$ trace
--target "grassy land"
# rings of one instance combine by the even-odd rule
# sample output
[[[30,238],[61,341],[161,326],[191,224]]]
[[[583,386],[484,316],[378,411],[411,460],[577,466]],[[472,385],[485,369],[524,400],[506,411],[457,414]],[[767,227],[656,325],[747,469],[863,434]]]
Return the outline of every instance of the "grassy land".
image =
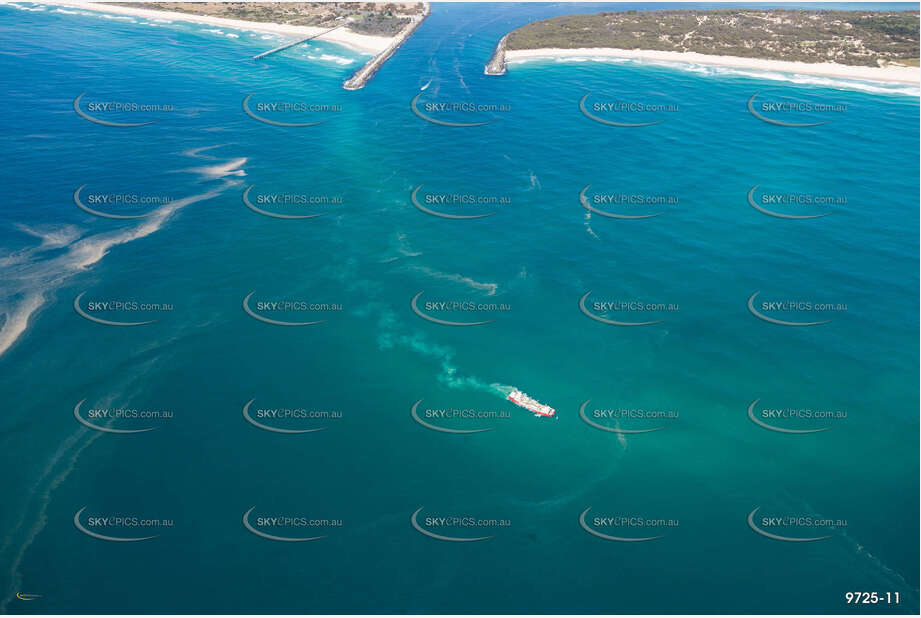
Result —
[[[851,65],[877,66],[888,61],[917,65],[919,54],[919,11],[893,12],[730,9],[713,10],[673,10],[613,12],[571,15],[534,22],[509,34],[506,49],[566,48],[599,47],[676,51],[689,51],[709,54],[808,62],[834,62]]]
[[[338,2],[328,3],[312,2],[152,2],[148,3],[132,2],[111,2],[110,4],[236,19],[251,21],[306,26],[331,27],[345,23],[350,30],[363,34],[386,36],[393,36],[409,23],[412,17],[421,13],[424,5],[420,2],[404,3]]]

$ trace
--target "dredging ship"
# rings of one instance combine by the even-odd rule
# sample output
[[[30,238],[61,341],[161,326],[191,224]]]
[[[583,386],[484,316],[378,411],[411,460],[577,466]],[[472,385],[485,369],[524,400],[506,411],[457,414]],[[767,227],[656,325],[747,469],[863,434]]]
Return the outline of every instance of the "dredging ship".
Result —
[[[547,405],[543,404],[532,398],[525,393],[517,389],[513,389],[506,399],[523,408],[533,412],[535,416],[552,417],[555,413],[555,409]]]

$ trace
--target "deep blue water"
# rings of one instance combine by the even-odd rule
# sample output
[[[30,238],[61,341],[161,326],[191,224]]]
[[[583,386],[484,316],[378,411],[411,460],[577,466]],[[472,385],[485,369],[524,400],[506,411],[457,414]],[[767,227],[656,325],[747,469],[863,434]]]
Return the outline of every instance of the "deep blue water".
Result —
[[[184,23],[157,23],[23,3],[0,7],[4,205],[0,212],[0,397],[1,527],[0,574],[4,612],[512,612],[918,612],[918,88],[633,62],[539,61],[515,64],[500,78],[482,70],[500,36],[529,21],[562,14],[651,5],[442,4],[364,89],[346,92],[340,85],[368,56],[334,44],[313,42],[255,63],[250,56],[280,43],[278,38]],[[328,121],[311,127],[270,127],[243,114],[240,102],[251,93],[253,102],[307,102],[341,110],[264,116]],[[612,127],[585,118],[577,103],[590,92],[589,104],[619,100],[668,103],[675,111],[605,115],[619,121],[666,120],[648,127]],[[96,217],[76,208],[72,194],[84,184],[83,199],[108,193],[170,197],[163,208],[98,206],[108,213],[151,214],[131,221]],[[421,184],[420,194],[505,197],[501,206],[439,207],[443,213],[495,213],[473,221],[436,218],[413,207],[410,194]],[[83,92],[83,105],[109,101],[168,104],[173,111],[95,114],[121,122],[158,121],[138,128],[100,127],[74,114],[73,100]],[[266,217],[245,208],[240,195],[252,184],[254,194],[334,196],[342,203],[264,208],[283,214],[327,213],[304,221]],[[341,304],[341,310],[262,314],[276,320],[327,320],[307,327],[274,326],[248,317],[240,303],[252,291],[252,300]],[[508,311],[428,313],[450,321],[496,321],[468,328],[437,325],[413,314],[409,300],[422,291],[424,300],[505,304]],[[592,301],[637,301],[677,305],[676,311],[595,312],[606,319],[662,322],[633,328],[603,324],[582,315],[577,301],[590,290]],[[240,413],[249,400],[257,407],[334,411],[342,417],[261,421],[286,429],[327,428],[288,436],[254,427]],[[748,419],[750,403],[763,407],[844,411],[847,418],[768,420],[786,429],[831,429],[804,435],[769,431]],[[672,198],[666,207],[599,205],[607,213],[663,215],[631,221],[587,214],[578,194],[588,184],[587,196],[625,194]],[[781,214],[833,214],[803,221],[771,217],[751,208],[745,196],[757,184],[756,195],[822,195],[845,199],[826,208],[762,202]],[[845,311],[764,312],[777,320],[832,322],[807,328],[757,320],[745,303],[757,291],[761,301],[827,301]],[[142,327],[112,327],[82,319],[73,308],[81,300],[165,303],[170,311],[88,311],[114,321],[158,320]],[[487,125],[446,128],[413,115],[409,101],[421,92],[420,104],[444,102],[508,106],[495,111],[447,113],[442,119]],[[259,538],[241,524],[250,507],[258,515],[330,520],[325,526],[261,527],[277,536],[327,538],[294,544]],[[502,413],[496,419],[427,419],[445,428],[494,430],[464,435],[435,432],[414,422],[409,410],[421,398],[420,410],[446,408]],[[95,431],[76,422],[74,406],[85,420],[93,409],[168,410],[171,418],[96,420],[108,429],[158,429],[129,435]],[[759,101],[833,105],[832,112],[766,112],[771,118],[825,125],[791,128],[760,121],[745,106],[757,92]],[[591,536],[578,518],[590,506],[589,516],[673,520],[675,526],[594,526],[610,536],[663,538],[619,543]],[[591,398],[587,410],[668,410],[678,418],[596,420],[632,434],[601,431],[580,419],[580,403]],[[503,399],[513,385],[557,409],[556,419],[539,419]],[[847,591],[899,592],[901,605],[848,606]],[[772,515],[842,519],[836,527],[766,527]],[[510,525],[442,528],[425,517],[500,519]],[[445,536],[495,538],[463,544],[432,539],[412,528],[409,517],[419,508],[423,528]],[[759,506],[756,523],[777,536],[830,538],[787,543],[754,533],[746,517]],[[163,526],[101,525],[94,517],[166,519]],[[98,534],[151,540],[112,543],[80,533],[73,517],[85,507],[77,522]]]

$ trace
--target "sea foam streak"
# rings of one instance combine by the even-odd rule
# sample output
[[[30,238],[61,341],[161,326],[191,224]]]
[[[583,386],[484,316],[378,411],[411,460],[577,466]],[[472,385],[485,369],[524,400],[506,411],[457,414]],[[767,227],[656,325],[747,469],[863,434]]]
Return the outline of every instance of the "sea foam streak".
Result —
[[[459,274],[441,272],[425,266],[412,266],[411,269],[424,273],[434,278],[452,281],[469,287],[476,290],[485,291],[487,296],[492,296],[497,292],[498,284],[481,282],[475,280],[469,277]]]
[[[22,514],[17,523],[6,535],[0,550],[0,561],[9,565],[8,575],[10,584],[5,595],[0,601],[0,614],[5,614],[8,606],[22,586],[22,576],[19,569],[29,548],[48,523],[47,513],[52,501],[54,490],[62,484],[74,470],[80,456],[102,433],[81,426],[60,442],[27,494]],[[111,394],[98,402],[103,408],[113,404],[117,397]],[[125,388],[118,388],[119,398],[131,398],[125,392]],[[143,368],[149,368],[157,359],[146,361]],[[115,419],[109,419],[104,426],[111,426]],[[145,375],[147,371],[138,371],[135,375]],[[34,500],[35,508],[30,512],[30,506]],[[21,541],[15,542],[17,535],[21,535]],[[30,519],[32,524],[26,525]]]
[[[586,210],[584,218],[584,226],[586,230],[593,238],[598,239],[599,238],[592,228],[591,223],[591,211]]]
[[[237,176],[239,177],[246,176],[245,170],[239,168],[246,163],[247,158],[237,158],[224,163],[208,166],[190,168],[185,171],[199,174],[209,179],[213,179],[222,178],[226,176]],[[194,149],[196,154],[206,149]]]
[[[505,398],[505,394],[495,388],[495,384],[489,384],[474,376],[462,376],[455,362],[455,353],[452,348],[430,341],[422,331],[411,331],[404,326],[397,313],[383,303],[372,302],[355,311],[360,317],[378,316],[379,335],[377,339],[378,347],[383,350],[399,347],[409,349],[421,355],[439,361],[441,370],[437,377],[438,381],[451,388],[476,390],[491,393]]]
[[[45,226],[31,227],[21,224],[14,227],[29,235],[41,239],[40,245],[11,252],[6,257],[0,257],[0,269],[29,261],[36,254],[42,252],[59,248],[66,246],[78,238],[83,232],[77,227],[72,225],[56,226]]]
[[[102,433],[94,432],[85,440],[81,440],[91,431],[85,427],[81,427],[67,438],[63,440],[29,493],[30,500],[38,497],[37,516],[35,520],[25,533],[25,539],[18,547],[10,560],[3,559],[9,564],[9,577],[10,585],[6,595],[0,602],[0,614],[5,614],[8,605],[14,598],[22,583],[22,577],[19,568],[28,549],[47,523],[47,511],[51,501],[51,493],[72,473],[79,455]],[[0,550],[0,556],[5,556],[12,542],[13,533],[18,532],[24,528],[26,515],[24,514],[13,532],[8,535],[3,546]],[[66,464],[59,474],[53,475],[62,459]]]
[[[0,295],[0,313],[4,320],[0,333],[0,357],[26,333],[31,317],[43,306],[50,294],[68,278],[101,260],[111,248],[145,237],[161,229],[178,211],[187,206],[219,195],[240,181],[226,180],[219,186],[198,194],[170,202],[152,213],[135,226],[87,236],[76,241],[75,227],[67,227],[52,229],[20,227],[25,231],[41,238],[43,242],[36,247],[19,252],[0,265],[0,277],[4,282]],[[247,162],[247,158],[236,158],[226,163],[190,170],[200,173],[206,180],[245,175],[245,171],[238,168]],[[49,249],[67,247],[64,252],[48,259],[27,260]]]
[[[30,316],[38,310],[44,303],[45,298],[43,293],[33,293],[25,296],[15,305],[5,310],[3,314],[5,320],[0,331],[0,356],[24,333],[28,326]]]

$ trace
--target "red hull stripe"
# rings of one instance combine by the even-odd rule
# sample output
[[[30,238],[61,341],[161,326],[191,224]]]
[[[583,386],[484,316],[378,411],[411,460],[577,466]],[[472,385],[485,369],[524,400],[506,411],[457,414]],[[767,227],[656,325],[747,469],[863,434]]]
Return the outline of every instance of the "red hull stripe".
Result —
[[[506,399],[514,403],[520,407],[527,409],[532,412],[541,416],[550,417],[554,416],[555,410],[553,410],[549,413],[545,413],[520,403],[511,398],[509,395]]]

